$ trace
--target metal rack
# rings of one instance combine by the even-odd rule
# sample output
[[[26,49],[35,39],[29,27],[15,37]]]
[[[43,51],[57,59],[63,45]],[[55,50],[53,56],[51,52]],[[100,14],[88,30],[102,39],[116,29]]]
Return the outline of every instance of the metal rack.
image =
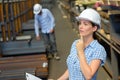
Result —
[[[46,48],[43,40],[39,41],[35,40],[33,34],[31,34],[35,32],[30,33],[27,35],[24,34],[24,30],[25,31],[32,29],[33,32],[33,23],[34,25],[33,18],[33,5],[36,3],[40,3],[40,0],[1,0],[0,3],[0,80],[14,80],[12,79],[19,80],[25,80],[25,72],[30,72],[28,73],[34,74],[42,78],[47,78],[48,74],[48,62],[46,54]],[[30,25],[32,27],[30,28],[27,26],[26,25]],[[22,24],[26,24],[24,25]]]

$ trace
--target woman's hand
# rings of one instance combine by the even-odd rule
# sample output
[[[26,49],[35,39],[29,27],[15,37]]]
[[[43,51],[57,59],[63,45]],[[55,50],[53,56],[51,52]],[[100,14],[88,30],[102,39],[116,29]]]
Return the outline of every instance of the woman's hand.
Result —
[[[85,49],[84,43],[82,35],[78,41],[77,40],[76,46],[78,54],[78,56],[79,56],[84,53],[84,47]]]

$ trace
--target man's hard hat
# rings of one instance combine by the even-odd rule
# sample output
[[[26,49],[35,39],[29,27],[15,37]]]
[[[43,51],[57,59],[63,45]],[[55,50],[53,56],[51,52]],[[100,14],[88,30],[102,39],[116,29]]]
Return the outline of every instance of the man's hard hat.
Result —
[[[78,20],[79,20],[83,19],[88,20],[98,25],[100,29],[101,27],[101,18],[98,12],[95,10],[91,8],[88,8],[86,9],[80,13],[81,14],[77,17],[75,18]]]
[[[33,13],[35,14],[39,14],[42,9],[42,6],[39,4],[35,4],[33,8]]]

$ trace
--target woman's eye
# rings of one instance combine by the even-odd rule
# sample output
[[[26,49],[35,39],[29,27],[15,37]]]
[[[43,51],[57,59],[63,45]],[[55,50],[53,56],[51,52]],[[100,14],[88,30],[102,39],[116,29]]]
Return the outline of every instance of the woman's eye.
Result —
[[[84,25],[89,25],[86,23],[84,23]]]

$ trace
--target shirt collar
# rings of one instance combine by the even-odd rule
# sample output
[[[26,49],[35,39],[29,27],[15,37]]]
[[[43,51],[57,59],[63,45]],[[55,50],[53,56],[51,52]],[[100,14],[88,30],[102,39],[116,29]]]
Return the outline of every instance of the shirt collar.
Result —
[[[96,45],[97,40],[93,40],[87,47],[92,47],[93,49]]]

